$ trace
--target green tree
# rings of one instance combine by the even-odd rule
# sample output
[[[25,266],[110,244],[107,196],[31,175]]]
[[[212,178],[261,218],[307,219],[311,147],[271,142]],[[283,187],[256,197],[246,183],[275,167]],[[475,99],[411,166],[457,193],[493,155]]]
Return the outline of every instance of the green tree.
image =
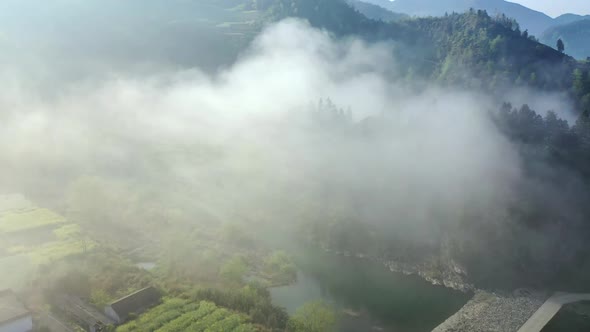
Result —
[[[110,297],[104,290],[101,289],[91,290],[91,294],[90,298],[92,303],[98,307],[101,308],[108,304],[112,299]]]
[[[584,78],[584,74],[582,70],[578,68],[574,70],[573,75],[573,87],[574,91],[577,95],[581,95],[584,91],[585,86]]]
[[[581,97],[588,93],[590,93],[590,75],[587,71],[585,72],[578,68],[574,71],[573,76],[573,89],[577,96]]]
[[[237,256],[230,260],[222,267],[220,271],[220,275],[224,278],[230,281],[240,282],[245,273],[248,271],[248,267],[243,257]]]
[[[291,257],[283,251],[275,251],[269,256],[264,260],[265,268],[266,272],[270,274],[275,281],[282,282],[290,282],[295,280],[296,278],[297,269],[296,268]]]
[[[287,327],[287,332],[325,332],[334,331],[336,323],[336,315],[333,309],[322,301],[317,301],[308,303],[299,308],[293,316],[289,319]]]
[[[558,51],[563,53],[565,50],[565,46],[562,40],[563,39],[558,39],[557,44],[557,49]]]

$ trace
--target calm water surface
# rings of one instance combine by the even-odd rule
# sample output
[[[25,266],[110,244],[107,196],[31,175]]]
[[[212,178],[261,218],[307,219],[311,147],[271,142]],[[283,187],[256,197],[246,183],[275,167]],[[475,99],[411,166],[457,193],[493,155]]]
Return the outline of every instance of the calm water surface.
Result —
[[[400,332],[415,332],[430,331],[458,310],[471,298],[472,294],[466,294],[438,286],[434,286],[420,278],[391,272],[380,264],[361,259],[314,253],[304,255],[299,262],[300,270],[296,284],[271,289],[271,295],[275,304],[283,306],[292,314],[300,306],[307,302],[321,299],[333,305],[339,313],[339,322],[338,331],[343,332],[370,331]]]

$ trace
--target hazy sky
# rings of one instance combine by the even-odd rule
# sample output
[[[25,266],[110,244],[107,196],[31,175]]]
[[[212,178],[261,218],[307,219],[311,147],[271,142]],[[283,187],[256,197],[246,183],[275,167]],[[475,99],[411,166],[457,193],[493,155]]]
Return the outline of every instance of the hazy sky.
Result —
[[[536,10],[541,11],[551,16],[555,17],[565,13],[590,14],[590,0],[510,0],[508,1],[519,3],[523,5]]]

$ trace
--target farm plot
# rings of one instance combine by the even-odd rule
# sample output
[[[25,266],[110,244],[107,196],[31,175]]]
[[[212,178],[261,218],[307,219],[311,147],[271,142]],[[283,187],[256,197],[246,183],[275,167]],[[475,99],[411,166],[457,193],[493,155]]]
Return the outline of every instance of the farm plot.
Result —
[[[242,332],[256,332],[257,330],[254,326],[248,322],[249,318],[245,315],[233,312],[224,308],[219,307],[212,302],[202,301],[197,303],[179,299],[168,299],[162,304],[154,308],[142,315],[137,319],[117,328],[117,332],[155,331],[160,332],[182,332],[186,331],[201,332],[225,332],[229,331]]]
[[[8,249],[8,254],[27,256],[34,265],[48,264],[72,255],[81,254],[93,249],[96,245],[93,241],[85,240],[67,240],[63,241],[58,241],[46,243],[39,246],[30,247],[22,246],[13,247]]]

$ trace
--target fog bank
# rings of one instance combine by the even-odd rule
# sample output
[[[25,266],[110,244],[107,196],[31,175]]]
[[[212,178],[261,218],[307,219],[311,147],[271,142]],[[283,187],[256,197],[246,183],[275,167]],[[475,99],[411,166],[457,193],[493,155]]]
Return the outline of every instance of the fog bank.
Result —
[[[115,205],[126,205],[132,195],[135,202],[167,204],[180,209],[204,209],[217,220],[262,218],[274,223],[299,221],[304,216],[323,219],[352,219],[368,223],[398,227],[407,237],[428,241],[446,224],[482,214],[491,219],[501,219],[522,176],[520,157],[487,116],[495,104],[483,94],[432,87],[417,92],[406,88],[403,80],[396,75],[396,62],[388,44],[367,44],[356,39],[337,40],[299,20],[287,20],[266,28],[234,65],[212,76],[197,69],[176,71],[160,70],[146,77],[125,74],[65,83],[55,82],[58,93],[48,95],[41,87],[27,84],[27,78],[2,70],[5,87],[0,93],[0,183],[5,192],[20,192],[61,205],[74,192],[78,199],[96,200],[96,189],[84,189],[90,178],[128,188],[124,190],[104,189],[110,194],[118,194]],[[116,212],[110,217],[123,219]]]

